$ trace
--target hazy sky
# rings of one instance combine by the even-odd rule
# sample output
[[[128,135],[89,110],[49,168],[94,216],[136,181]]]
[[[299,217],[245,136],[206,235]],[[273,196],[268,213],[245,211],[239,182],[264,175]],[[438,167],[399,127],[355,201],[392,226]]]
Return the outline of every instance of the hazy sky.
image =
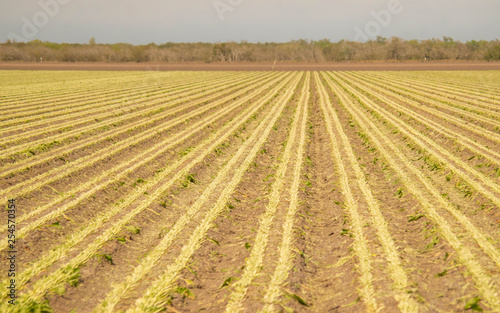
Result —
[[[366,38],[399,36],[405,39],[426,39],[447,36],[463,41],[474,39],[494,40],[500,37],[500,0],[494,0],[311,0],[141,0],[0,0],[0,42],[6,41],[9,37],[21,41],[37,39],[44,41],[85,43],[93,36],[98,43],[126,42],[136,44],[175,42],[208,42],[239,41],[260,42],[270,41],[283,42],[300,38],[317,40],[327,38],[333,41],[344,39],[353,40]]]

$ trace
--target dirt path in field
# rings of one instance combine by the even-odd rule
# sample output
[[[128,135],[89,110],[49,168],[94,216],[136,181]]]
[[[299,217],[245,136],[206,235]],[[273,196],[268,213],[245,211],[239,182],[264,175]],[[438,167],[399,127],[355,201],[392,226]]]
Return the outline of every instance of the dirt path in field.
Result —
[[[310,122],[312,127],[310,137],[310,141],[307,147],[307,156],[310,160],[305,166],[304,179],[310,180],[311,186],[305,189],[305,203],[301,207],[296,227],[296,247],[294,263],[294,268],[287,283],[286,288],[290,294],[296,294],[310,306],[306,307],[290,297],[284,299],[283,304],[287,307],[291,307],[298,311],[326,312],[330,311],[349,312],[358,312],[363,310],[364,305],[358,300],[359,276],[355,269],[356,260],[350,248],[354,240],[348,235],[343,235],[343,229],[348,228],[348,219],[342,208],[344,198],[341,192],[337,177],[337,168],[332,159],[332,153],[318,101],[317,86],[314,87],[312,104],[310,108]]]
[[[78,70],[119,71],[268,71],[273,70],[273,62],[267,63],[232,63],[228,64],[214,63],[172,63],[166,64],[144,63],[122,63],[118,64],[110,63],[32,63],[0,62],[0,70]],[[500,70],[500,62],[437,62],[378,62],[312,63],[277,63],[274,67],[274,71],[335,71],[339,70],[344,71],[409,71],[432,70]]]

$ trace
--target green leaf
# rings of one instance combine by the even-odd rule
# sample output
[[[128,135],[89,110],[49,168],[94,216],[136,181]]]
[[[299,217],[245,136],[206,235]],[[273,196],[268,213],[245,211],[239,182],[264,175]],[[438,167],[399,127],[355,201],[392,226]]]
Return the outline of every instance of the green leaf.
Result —
[[[188,288],[184,287],[177,287],[174,292],[179,294],[183,296],[183,298],[190,298],[194,299],[195,297],[195,296]]]
[[[97,256],[107,261],[112,265],[114,265],[114,263],[111,255],[105,254],[98,254]]]
[[[295,294],[290,294],[290,296],[302,305],[307,307],[308,306],[310,305],[308,304],[301,298],[297,295]]]
[[[58,229],[62,229],[62,227],[60,225],[60,221],[58,221],[48,226],[53,227],[54,227]]]
[[[115,239],[121,243],[126,243],[126,238],[124,237],[118,237]]]
[[[446,275],[447,273],[447,269],[445,269],[445,270],[435,275],[435,277],[442,277]]]
[[[416,221],[425,216],[422,214],[418,214],[414,216],[410,216],[410,218],[408,220],[409,222]]]
[[[474,298],[469,300],[466,304],[465,306],[465,310],[470,310],[479,312],[483,312],[483,309],[477,304],[482,300],[478,297],[474,297]]]
[[[345,235],[349,235],[349,229],[342,229],[341,233],[339,234],[343,236]]]
[[[434,236],[430,243],[425,246],[426,249],[430,249],[432,248],[440,242],[438,241],[440,241],[438,236]]]
[[[52,291],[61,296],[65,294],[66,290],[64,286],[62,285],[58,286],[57,286],[52,289]]]
[[[217,240],[210,238],[208,239],[213,242],[217,245],[220,246],[220,244]]]
[[[228,278],[224,281],[224,283],[218,288],[222,288],[229,285],[229,284],[237,278],[233,277],[230,277]]]
[[[138,228],[134,226],[125,226],[125,227],[129,232],[137,234],[140,234],[140,228]]]

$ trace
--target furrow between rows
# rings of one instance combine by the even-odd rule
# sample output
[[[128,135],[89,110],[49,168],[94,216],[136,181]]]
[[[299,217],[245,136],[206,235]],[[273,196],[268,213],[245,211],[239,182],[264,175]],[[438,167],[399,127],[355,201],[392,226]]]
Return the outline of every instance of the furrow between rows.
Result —
[[[295,114],[283,156],[278,167],[275,174],[275,178],[269,198],[269,202],[264,213],[259,218],[260,224],[250,256],[245,263],[245,269],[240,279],[235,283],[225,310],[225,312],[238,312],[243,309],[242,302],[245,296],[247,288],[259,273],[267,247],[269,234],[271,229],[278,206],[281,200],[281,196],[286,177],[285,177],[292,155],[293,150],[295,147],[299,126],[303,124],[300,120],[300,116],[304,119],[303,109],[307,104],[310,85],[310,74],[308,73],[302,89],[298,107]],[[305,128],[300,128],[301,133],[305,132]]]
[[[310,97],[310,73],[307,78],[307,86],[303,89],[301,103],[303,100],[300,127],[300,136],[297,151],[297,156],[293,170],[292,183],[289,190],[290,199],[290,203],[283,226],[283,234],[279,249],[280,254],[272,277],[267,289],[264,299],[265,305],[263,309],[266,312],[274,312],[274,303],[276,303],[283,292],[282,288],[284,283],[288,277],[292,266],[292,250],[293,232],[295,217],[298,209],[299,201],[299,194],[300,180],[302,169],[302,165],[305,153],[306,129],[306,125],[308,118],[308,104]]]
[[[323,116],[330,139],[330,142],[333,153],[332,157],[338,169],[339,180],[342,192],[345,198],[345,209],[350,218],[353,227],[352,231],[354,239],[353,249],[358,259],[359,264],[360,280],[361,286],[360,295],[366,306],[368,312],[377,312],[379,309],[375,296],[373,284],[372,263],[367,241],[363,229],[363,222],[358,211],[358,202],[353,194],[347,172],[342,160],[341,149],[338,143],[338,139],[334,132],[334,128],[331,119],[324,115]],[[321,93],[320,104],[323,112],[326,112],[326,100],[323,93]],[[317,75],[314,76],[319,85],[320,84]]]
[[[382,245],[388,262],[388,267],[395,291],[395,297],[398,302],[398,306],[401,312],[418,312],[418,304],[406,291],[409,285],[406,273],[401,263],[399,254],[394,240],[389,232],[387,222],[383,216],[379,205],[372,193],[351,146],[348,138],[343,129],[340,121],[337,115],[328,100],[328,96],[323,85],[319,80],[319,75],[317,74],[316,78],[320,87],[320,92],[326,105],[322,106],[324,116],[333,120],[337,132],[341,140],[343,148],[347,155],[351,166],[356,176],[356,181],[367,203],[372,216],[373,224],[377,231],[378,238]]]

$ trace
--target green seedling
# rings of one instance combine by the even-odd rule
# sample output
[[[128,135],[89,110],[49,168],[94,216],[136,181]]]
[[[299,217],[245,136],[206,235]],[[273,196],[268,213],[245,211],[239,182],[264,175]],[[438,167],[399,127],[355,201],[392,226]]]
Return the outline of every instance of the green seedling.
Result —
[[[160,228],[160,234],[159,232],[158,239],[159,239],[163,238],[170,230],[170,229],[163,227]]]
[[[196,174],[189,174],[185,177],[187,178],[182,182],[182,186],[185,188],[186,188],[192,183],[197,183],[196,179],[195,178]]]
[[[104,260],[108,262],[112,265],[115,265],[113,261],[112,256],[107,254],[97,254],[96,256],[100,258],[102,260]]]
[[[268,174],[264,180],[263,178],[263,182],[265,182],[269,180],[270,178],[274,177],[274,174]]]
[[[310,305],[300,297],[298,295],[291,293],[286,292],[284,296],[290,299],[294,299],[295,300],[300,304],[307,307]]]
[[[174,293],[176,293],[182,296],[184,301],[185,298],[188,298],[195,299],[195,295],[186,287],[177,287],[174,291]]]
[[[47,226],[52,227],[53,227],[57,229],[62,229],[62,226],[60,225],[60,221],[56,221],[58,222],[53,223]]]
[[[140,234],[140,228],[133,226],[125,226],[126,229],[130,232],[134,234]]]
[[[401,198],[403,195],[403,190],[405,189],[401,188],[397,188],[399,189],[395,192],[395,195],[399,198]]]
[[[339,234],[342,236],[343,236],[347,235],[352,237],[353,236],[349,233],[349,229],[342,229],[341,233]]]
[[[145,183],[145,180],[144,180],[140,178],[138,179],[137,179],[135,183],[134,182],[133,187],[135,187],[139,184]]]
[[[170,205],[172,204],[172,200],[171,199],[167,199],[167,200],[160,202],[160,205],[165,208]]]
[[[80,269],[78,268],[73,268],[69,266],[64,269],[63,268],[63,273],[68,279],[66,280],[70,286],[75,287],[79,285],[81,275],[80,273]]]
[[[116,240],[121,243],[126,243],[127,240],[126,240],[125,236],[121,237],[117,237]]]
[[[195,148],[191,146],[186,148],[180,152],[179,153],[181,157],[185,156],[190,153],[192,149],[193,149]]]
[[[212,241],[214,243],[218,246],[220,246],[220,243],[216,240],[212,238],[208,238],[208,240]]]
[[[425,216],[422,214],[417,214],[413,216],[411,216],[409,217],[408,222],[416,221]]]
[[[425,248],[426,249],[430,249],[432,248],[439,243],[439,238],[438,236],[434,236],[431,241],[431,242],[426,245]]]
[[[435,277],[442,277],[446,275],[447,273],[447,269],[446,269],[441,272],[435,275]]]
[[[223,154],[223,152],[220,148],[216,148],[215,147],[214,152],[217,156],[221,156],[219,155]]]
[[[466,304],[464,308],[466,310],[470,310],[479,312],[483,312],[483,309],[479,306],[479,302],[482,300],[478,297],[474,297],[474,298],[469,300]]]
[[[229,285],[232,281],[236,280],[236,278],[234,277],[230,277],[228,278],[223,282],[219,288],[220,289]]]

